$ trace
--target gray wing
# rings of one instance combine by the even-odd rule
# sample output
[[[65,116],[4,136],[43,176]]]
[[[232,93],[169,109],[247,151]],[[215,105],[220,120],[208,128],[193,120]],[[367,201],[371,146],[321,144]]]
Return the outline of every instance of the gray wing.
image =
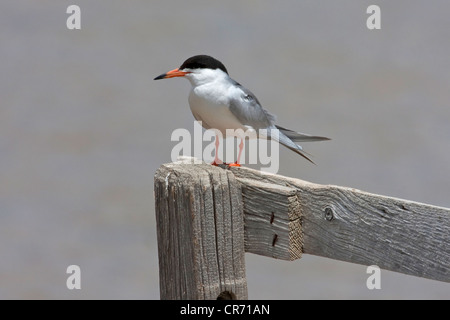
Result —
[[[251,126],[255,129],[268,129],[267,134],[267,138],[276,140],[283,145],[306,159],[312,163],[315,163],[304,153],[306,153],[301,146],[296,144],[294,141],[312,141],[329,140],[329,138],[305,134],[297,132],[275,125],[276,117],[263,108],[253,93],[236,82],[234,84],[241,88],[242,94],[233,97],[230,102],[230,110],[242,124]],[[273,135],[272,130],[276,130],[278,134]]]
[[[262,129],[271,127],[276,122],[276,117],[265,109],[263,109],[258,100],[253,93],[236,82],[235,81],[235,85],[237,85],[242,92],[241,94],[237,95],[230,100],[230,110],[233,114],[242,124],[250,126],[256,129]]]

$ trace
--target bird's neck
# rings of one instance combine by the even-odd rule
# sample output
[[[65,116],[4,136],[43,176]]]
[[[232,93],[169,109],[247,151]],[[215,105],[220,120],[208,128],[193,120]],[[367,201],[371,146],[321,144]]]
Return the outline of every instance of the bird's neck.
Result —
[[[228,74],[219,69],[212,70],[210,69],[206,69],[199,73],[192,73],[187,76],[188,79],[193,87],[201,86],[203,85],[216,83],[215,84],[225,83],[229,82],[229,78]]]

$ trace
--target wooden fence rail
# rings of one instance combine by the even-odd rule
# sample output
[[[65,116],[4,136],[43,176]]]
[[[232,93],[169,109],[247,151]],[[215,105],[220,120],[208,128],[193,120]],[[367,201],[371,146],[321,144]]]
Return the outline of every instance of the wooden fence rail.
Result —
[[[192,164],[193,158],[185,158],[180,161],[163,165],[157,171],[155,177],[155,200],[157,224],[161,299],[210,299],[223,298],[248,299],[244,253],[249,252],[279,259],[292,260],[300,258],[303,253],[366,265],[376,265],[383,269],[441,281],[450,282],[450,209],[389,197],[372,194],[351,188],[316,184],[297,179],[262,172],[244,167],[224,169],[206,164]]]

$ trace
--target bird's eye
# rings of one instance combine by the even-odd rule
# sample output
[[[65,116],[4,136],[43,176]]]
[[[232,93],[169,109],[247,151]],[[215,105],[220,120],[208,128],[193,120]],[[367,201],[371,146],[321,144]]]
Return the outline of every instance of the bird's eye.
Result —
[[[253,97],[250,95],[247,94],[243,96],[243,99],[250,102],[251,101],[253,100]]]

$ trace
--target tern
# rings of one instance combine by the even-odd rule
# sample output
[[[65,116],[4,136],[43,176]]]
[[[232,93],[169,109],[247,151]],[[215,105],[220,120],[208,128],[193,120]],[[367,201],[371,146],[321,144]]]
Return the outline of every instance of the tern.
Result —
[[[188,99],[191,111],[194,117],[206,129],[214,129],[220,131],[225,138],[229,132],[245,132],[246,130],[263,131],[265,135],[258,134],[258,138],[273,139],[313,163],[314,163],[305,153],[302,147],[294,142],[322,141],[331,139],[324,137],[311,135],[290,130],[275,124],[276,116],[264,109],[254,94],[230,77],[224,64],[209,55],[197,55],[187,59],[180,67],[160,75],[153,80],[157,80],[178,77],[188,78],[192,86]],[[212,165],[218,165],[223,163],[218,157],[219,138],[216,133],[215,150],[215,158]],[[240,166],[240,159],[244,143],[244,137],[236,135],[241,138],[238,157],[235,163],[227,164],[231,166]],[[272,133],[276,130],[277,134]]]

